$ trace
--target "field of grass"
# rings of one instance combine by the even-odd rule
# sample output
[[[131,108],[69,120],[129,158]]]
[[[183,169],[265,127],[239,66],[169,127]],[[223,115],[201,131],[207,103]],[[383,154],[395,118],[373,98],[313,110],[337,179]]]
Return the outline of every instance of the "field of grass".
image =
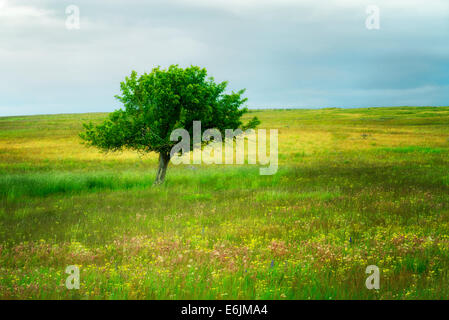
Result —
[[[0,299],[449,299],[449,107],[433,108],[390,108],[252,111],[247,117],[259,116],[262,128],[279,128],[279,170],[274,176],[260,176],[255,165],[225,166],[169,166],[166,184],[152,188],[158,157],[154,154],[143,156],[134,153],[104,154],[81,144],[78,135],[85,121],[101,121],[107,114],[90,114],[6,117],[0,118]],[[67,290],[65,268],[69,265],[78,265],[81,273],[79,290]],[[380,290],[368,290],[365,286],[367,265],[380,267]]]

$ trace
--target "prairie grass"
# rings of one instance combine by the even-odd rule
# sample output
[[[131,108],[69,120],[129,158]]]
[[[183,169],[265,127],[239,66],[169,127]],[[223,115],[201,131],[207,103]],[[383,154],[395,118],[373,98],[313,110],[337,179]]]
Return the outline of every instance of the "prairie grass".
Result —
[[[255,115],[262,121],[261,128],[279,128],[279,170],[274,176],[259,176],[258,166],[246,165],[224,166],[169,166],[166,184],[152,188],[158,158],[154,153],[143,156],[129,152],[104,154],[81,144],[77,136],[84,121],[100,122],[107,114],[54,115],[0,118],[0,298],[5,299],[449,299],[449,107],[389,108],[297,110],[253,110],[247,117]],[[69,265],[79,265],[81,273],[80,290],[67,290],[65,268]],[[381,270],[380,290],[368,290],[365,286],[367,265],[377,265]]]

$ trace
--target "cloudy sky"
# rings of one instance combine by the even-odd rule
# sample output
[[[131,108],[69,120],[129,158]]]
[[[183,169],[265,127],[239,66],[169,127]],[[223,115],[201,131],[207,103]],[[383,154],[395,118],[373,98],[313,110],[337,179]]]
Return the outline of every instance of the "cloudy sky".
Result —
[[[0,0],[0,116],[8,115],[112,111],[120,106],[113,96],[119,93],[119,83],[133,70],[143,73],[158,65],[165,67],[171,64],[204,66],[217,81],[228,80],[230,89],[237,90],[246,87],[249,107],[350,107],[420,105],[449,105],[449,0],[443,0],[239,0],[158,0],[150,1],[128,0],[81,1],[43,0],[24,1]],[[66,24],[73,25],[73,11],[65,12],[69,5],[77,5],[80,13],[80,29],[68,29]],[[373,25],[372,14],[366,12],[370,4],[379,7],[379,29],[368,29],[365,24]]]

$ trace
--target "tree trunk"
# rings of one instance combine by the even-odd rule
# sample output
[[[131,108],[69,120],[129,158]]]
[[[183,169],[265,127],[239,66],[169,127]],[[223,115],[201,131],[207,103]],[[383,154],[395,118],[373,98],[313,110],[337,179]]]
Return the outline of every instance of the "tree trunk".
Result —
[[[165,178],[166,172],[170,159],[170,154],[168,153],[161,152],[159,155],[159,164],[157,173],[156,178],[154,184],[157,185],[161,184],[163,183]]]

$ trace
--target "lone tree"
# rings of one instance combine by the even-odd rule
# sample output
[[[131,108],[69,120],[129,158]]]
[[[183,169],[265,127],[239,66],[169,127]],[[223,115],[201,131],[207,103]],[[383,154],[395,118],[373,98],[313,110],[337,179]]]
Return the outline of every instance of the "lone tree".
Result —
[[[176,65],[172,65],[168,69],[154,68],[151,72],[138,76],[134,70],[121,84],[121,95],[114,96],[124,104],[124,109],[119,109],[110,114],[108,118],[101,125],[84,124],[85,131],[79,135],[88,145],[97,147],[105,151],[119,151],[125,149],[134,150],[140,152],[159,152],[159,165],[156,177],[155,184],[161,184],[164,180],[167,167],[170,161],[170,151],[177,142],[170,141],[170,135],[173,130],[180,128],[187,130],[191,137],[193,132],[193,121],[201,121],[201,130],[216,129],[223,135],[226,129],[239,129],[245,130],[256,127],[260,122],[255,116],[246,125],[242,125],[241,116],[249,111],[243,106],[247,99],[242,97],[245,90],[224,94],[228,82],[216,83],[212,77],[207,77],[206,69],[194,66],[183,69]]]

